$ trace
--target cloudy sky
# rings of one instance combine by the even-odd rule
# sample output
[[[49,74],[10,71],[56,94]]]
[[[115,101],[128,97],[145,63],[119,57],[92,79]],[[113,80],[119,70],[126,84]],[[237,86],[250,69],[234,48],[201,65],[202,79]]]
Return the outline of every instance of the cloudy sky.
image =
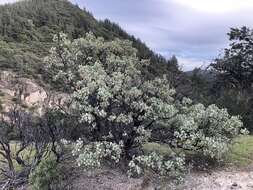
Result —
[[[223,48],[227,47],[228,42],[226,34],[230,27],[243,26],[241,25],[253,26],[253,0],[71,0],[81,7],[85,7],[93,13],[95,17],[101,19],[108,18],[122,26],[125,30],[141,39],[150,47],[157,52],[167,57],[175,54],[178,58],[184,70],[190,70],[195,67],[205,65],[220,54]]]
[[[119,24],[128,32],[134,35],[142,40],[153,50],[169,58],[173,54],[178,57],[183,70],[191,70],[192,68],[206,65],[221,53],[223,48],[227,47],[228,43],[226,35],[230,27],[234,27],[246,25],[253,27],[253,0],[70,0],[74,3],[77,4],[82,8],[84,7],[91,12],[96,18],[101,19],[107,18]],[[14,1],[16,0],[0,0],[1,3]]]

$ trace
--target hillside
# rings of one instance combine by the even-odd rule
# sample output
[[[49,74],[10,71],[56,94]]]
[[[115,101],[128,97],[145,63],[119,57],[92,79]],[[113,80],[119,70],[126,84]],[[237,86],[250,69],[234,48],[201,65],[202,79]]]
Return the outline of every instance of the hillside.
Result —
[[[73,39],[84,36],[88,32],[93,32],[96,36],[100,36],[107,40],[111,40],[115,38],[126,39],[132,41],[134,47],[138,49],[138,57],[151,60],[151,64],[147,70],[146,75],[148,78],[165,74],[169,75],[172,81],[180,72],[177,63],[173,60],[168,60],[150,50],[142,41],[127,33],[116,24],[108,20],[102,21],[97,21],[88,11],[83,10],[66,0],[25,0],[12,4],[4,5],[0,6],[0,68],[4,70],[10,69],[23,75],[38,79],[42,78],[43,70],[42,58],[49,53],[47,52],[52,45],[52,39],[54,35],[63,32]]]

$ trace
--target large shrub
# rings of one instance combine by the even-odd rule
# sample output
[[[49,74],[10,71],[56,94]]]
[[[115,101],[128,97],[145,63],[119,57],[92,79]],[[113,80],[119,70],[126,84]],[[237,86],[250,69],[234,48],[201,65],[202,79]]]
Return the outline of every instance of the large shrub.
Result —
[[[120,159],[129,160],[130,172],[140,174],[143,170],[138,167],[148,168],[163,175],[173,176],[174,170],[183,171],[184,160],[180,157],[186,149],[214,158],[220,158],[225,151],[231,139],[239,134],[242,124],[238,117],[231,117],[225,109],[220,109],[214,105],[205,108],[202,104],[193,105],[190,100],[185,98],[181,102],[174,99],[175,90],[170,86],[168,81],[165,77],[146,81],[141,69],[149,64],[149,60],[140,60],[136,55],[136,50],[129,41],[122,41],[117,39],[111,42],[107,42],[102,38],[97,38],[90,33],[84,38],[78,39],[70,42],[64,34],[57,35],[54,40],[59,44],[51,49],[51,53],[45,60],[50,75],[58,84],[64,84],[65,89],[72,95],[71,107],[68,111],[78,119],[85,132],[79,135],[81,139],[75,145],[74,152],[80,165],[91,167],[101,166],[102,161],[110,160],[118,163]],[[143,143],[153,141],[167,143],[175,152],[170,156],[162,157],[154,153],[143,155],[141,150]],[[176,152],[181,152],[179,157]]]

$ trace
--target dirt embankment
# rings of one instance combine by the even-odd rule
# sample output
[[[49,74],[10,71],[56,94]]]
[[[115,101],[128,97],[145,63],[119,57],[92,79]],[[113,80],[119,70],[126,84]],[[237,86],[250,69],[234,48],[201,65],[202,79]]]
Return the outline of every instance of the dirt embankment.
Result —
[[[6,71],[1,71],[0,74],[0,99],[2,104],[2,108],[6,111],[14,104],[18,97],[22,102],[22,106],[28,108],[28,109],[32,109],[34,113],[42,114],[43,106],[52,106],[56,104],[62,104],[65,99],[66,101],[67,95],[68,94],[59,93],[57,92],[47,91],[40,86],[34,81],[30,79],[26,78],[17,78],[17,77],[14,73]]]

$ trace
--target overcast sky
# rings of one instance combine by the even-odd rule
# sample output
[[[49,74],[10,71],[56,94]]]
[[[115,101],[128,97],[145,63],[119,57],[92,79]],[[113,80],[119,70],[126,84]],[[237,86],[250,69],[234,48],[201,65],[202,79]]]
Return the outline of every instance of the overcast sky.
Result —
[[[228,32],[230,27],[242,26],[245,25],[253,27],[253,0],[71,0],[73,3],[77,4],[82,8],[84,7],[91,12],[96,18],[101,19],[107,18],[119,24],[123,29],[139,38],[147,44],[153,50],[169,58],[173,54],[177,56],[182,66],[183,70],[190,70],[198,66],[206,65],[213,59],[219,55],[228,44],[226,33]],[[15,0],[0,0],[1,3]]]

